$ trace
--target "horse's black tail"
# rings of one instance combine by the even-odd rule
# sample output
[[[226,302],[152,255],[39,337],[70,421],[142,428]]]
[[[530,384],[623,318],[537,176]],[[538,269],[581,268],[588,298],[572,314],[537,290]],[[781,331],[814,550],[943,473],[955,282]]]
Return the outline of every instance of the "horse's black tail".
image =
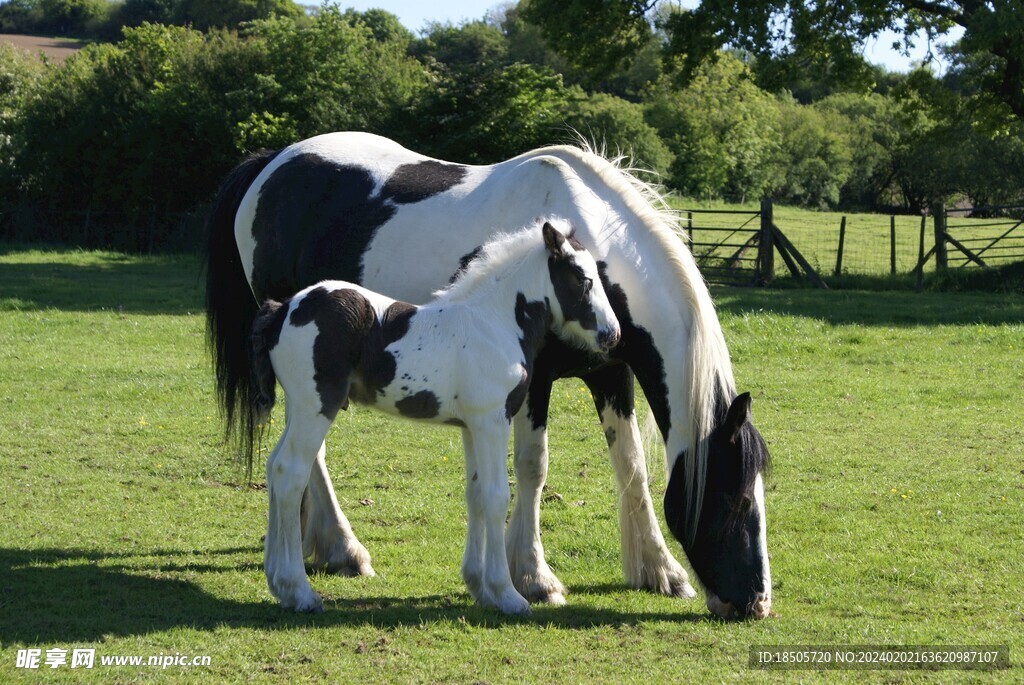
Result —
[[[244,445],[253,443],[256,423],[250,400],[252,395],[250,352],[250,336],[258,305],[246,278],[234,236],[235,216],[245,193],[260,172],[267,166],[277,153],[271,150],[254,154],[241,163],[225,178],[212,205],[207,223],[208,238],[205,257],[207,337],[213,360],[218,398],[226,424],[225,438],[240,437]]]
[[[256,434],[259,428],[267,424],[276,399],[276,376],[269,353],[278,340],[287,310],[287,306],[272,300],[267,300],[255,315],[250,338],[251,365],[247,393],[249,404],[245,408],[251,430],[241,436],[244,456],[246,460],[247,472],[251,478],[252,464],[256,443]]]

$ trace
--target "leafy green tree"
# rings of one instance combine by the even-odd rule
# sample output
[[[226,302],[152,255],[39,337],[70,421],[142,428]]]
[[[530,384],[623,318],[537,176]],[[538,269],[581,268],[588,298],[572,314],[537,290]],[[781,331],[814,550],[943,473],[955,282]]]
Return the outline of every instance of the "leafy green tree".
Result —
[[[698,197],[723,196],[739,200],[758,197],[771,186],[779,136],[779,114],[774,98],[757,87],[753,82],[748,68],[733,56],[725,55],[717,63],[704,65],[686,89],[679,90],[666,78],[652,94],[647,105],[647,121],[657,129],[675,157],[670,169],[669,184],[682,192]]]
[[[566,125],[597,145],[599,149],[604,148],[613,154],[619,153],[626,154],[640,168],[649,170],[663,176],[667,174],[674,157],[653,127],[645,122],[643,106],[605,93],[596,93],[589,96],[578,96],[570,101],[565,117]]]
[[[893,154],[899,142],[900,130],[897,125],[898,110],[899,106],[895,99],[875,93],[867,94],[834,94],[815,103],[814,108],[840,117],[841,132],[846,139],[846,146],[850,153],[850,173],[840,191],[839,205],[845,208],[878,211],[890,209],[894,204],[890,191],[894,180]]]
[[[835,78],[861,79],[865,66],[859,56],[866,41],[889,29],[902,35],[903,45],[910,45],[919,31],[924,31],[931,40],[958,26],[964,30],[961,47],[966,53],[990,56],[992,66],[984,87],[1003,102],[1018,118],[1024,118],[1024,25],[1019,0],[823,0],[703,0],[695,10],[671,12],[659,22],[668,39],[666,51],[684,82],[696,77],[703,62],[716,59],[722,47],[728,45],[769,61],[796,58],[803,64],[817,64],[819,69],[828,69]],[[523,16],[542,27],[550,44],[569,59],[606,68],[635,54],[645,43],[650,30],[650,14],[656,0],[619,0],[597,3],[580,0],[530,0]]]
[[[499,26],[483,21],[472,21],[458,26],[436,23],[430,25],[425,36],[412,45],[410,52],[422,61],[434,60],[454,69],[459,70],[501,67],[510,63],[508,43]]]
[[[237,28],[241,23],[276,17],[288,17],[295,18],[302,15],[302,10],[293,0],[177,0],[177,13],[179,22],[186,23],[197,29],[204,30],[211,28]]]
[[[840,193],[851,172],[852,153],[849,148],[849,138],[844,133],[848,123],[843,116],[833,111],[804,106],[791,99],[784,99],[779,102],[781,141],[775,167],[778,171],[771,193],[774,198],[785,203],[817,208],[835,207],[840,202]]]
[[[527,65],[516,63],[499,69],[458,72],[442,71],[434,88],[427,91],[413,119],[417,125],[407,136],[418,141],[423,151],[439,157],[470,163],[488,163],[495,162],[563,137],[562,115],[568,102],[569,92],[557,73]]]

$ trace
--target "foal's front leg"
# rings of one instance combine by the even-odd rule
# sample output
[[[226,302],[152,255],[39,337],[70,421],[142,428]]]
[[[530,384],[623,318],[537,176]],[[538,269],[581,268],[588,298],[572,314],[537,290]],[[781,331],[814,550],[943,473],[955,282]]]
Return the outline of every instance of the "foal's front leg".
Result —
[[[464,430],[464,446],[468,448],[466,460],[468,529],[466,553],[463,562],[463,576],[471,593],[480,604],[495,607],[505,614],[529,614],[529,604],[513,585],[505,550],[505,520],[510,499],[507,466],[507,447],[510,428],[502,412],[500,416],[480,421]]]
[[[302,540],[304,556],[310,559],[309,563],[311,568],[345,576],[375,576],[370,560],[370,555],[354,534],[348,520],[340,508],[325,464],[325,446],[322,442],[311,471],[308,485],[302,501]]]
[[[506,553],[513,582],[518,591],[531,602],[542,602],[558,605],[565,604],[566,589],[547,564],[540,534],[540,504],[548,467],[547,432],[543,423],[536,425],[530,416],[532,407],[525,403],[514,419],[514,466],[516,489],[516,497],[506,534]],[[547,406],[545,401],[543,412],[546,417]]]

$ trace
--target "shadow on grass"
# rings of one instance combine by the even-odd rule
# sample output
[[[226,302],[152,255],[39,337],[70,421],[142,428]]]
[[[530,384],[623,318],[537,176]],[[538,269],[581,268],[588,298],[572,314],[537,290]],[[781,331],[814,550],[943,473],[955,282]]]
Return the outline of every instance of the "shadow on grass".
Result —
[[[203,284],[200,280],[198,258],[191,256],[126,256],[110,253],[58,252],[54,251],[22,253],[23,259],[16,258],[20,251],[0,248],[0,255],[16,257],[0,264],[0,311],[56,309],[66,311],[89,311],[108,310],[136,314],[167,314],[178,315],[203,311]]]
[[[899,327],[984,324],[991,325],[1024,323],[1024,297],[1017,295],[973,293],[917,293],[909,291],[875,291],[788,289],[756,289],[714,288],[712,292],[718,311],[741,316],[748,313],[765,312],[819,319],[835,325],[895,326]]]
[[[511,625],[538,625],[574,629],[638,624],[647,621],[694,622],[715,621],[698,603],[679,603],[679,613],[634,613],[581,606],[559,607],[537,606],[530,617],[505,617],[493,610],[475,606],[466,594],[401,597],[326,598],[323,614],[299,614],[280,608],[269,596],[261,602],[242,602],[215,596],[180,575],[258,570],[254,564],[240,566],[223,558],[230,556],[259,554],[257,547],[219,550],[146,551],[130,554],[104,554],[93,551],[0,549],[0,644],[62,645],[100,641],[105,636],[136,636],[178,628],[213,630],[224,626],[268,630],[313,626],[373,626],[379,628],[417,626],[427,623],[447,623],[489,628]],[[197,555],[212,561],[197,565],[164,562],[159,557],[177,557]],[[622,586],[575,587],[580,594],[597,594],[626,591]]]

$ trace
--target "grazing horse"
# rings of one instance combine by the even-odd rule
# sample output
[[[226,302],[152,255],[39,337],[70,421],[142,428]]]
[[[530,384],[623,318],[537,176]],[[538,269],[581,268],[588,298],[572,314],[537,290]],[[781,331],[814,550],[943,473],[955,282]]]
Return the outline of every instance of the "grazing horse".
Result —
[[[681,597],[694,596],[687,574],[668,550],[656,519],[634,407],[634,374],[647,399],[664,444],[668,482],[664,504],[668,528],[680,543],[705,591],[707,607],[717,615],[763,617],[769,613],[771,597],[762,475],[768,460],[766,445],[750,421],[749,395],[737,395],[729,355],[709,293],[692,256],[679,237],[676,217],[662,209],[657,192],[602,156],[571,146],[546,147],[491,166],[466,166],[427,158],[379,136],[353,132],[321,135],[277,151],[255,154],[235,168],[223,183],[212,208],[206,257],[208,330],[221,402],[229,426],[244,436],[254,419],[248,410],[249,332],[260,300],[285,298],[320,279],[341,278],[409,302],[425,302],[494,234],[527,225],[538,216],[561,216],[574,225],[577,239],[597,259],[600,276],[622,328],[621,341],[608,358],[574,349],[549,335],[538,354],[523,407],[513,419],[516,498],[506,535],[507,555],[515,588],[529,600],[563,604],[565,588],[546,563],[539,530],[540,501],[548,464],[546,424],[551,386],[558,377],[579,376],[588,384],[604,431],[620,494],[620,532],[624,575],[629,585]],[[361,548],[333,495],[321,450],[307,489],[303,546],[313,565],[338,573],[373,573],[367,558],[352,553]]]
[[[342,281],[326,281],[303,290],[288,302],[266,301],[256,318],[253,333],[253,411],[264,419],[275,402],[276,379],[286,395],[286,426],[266,465],[270,510],[265,546],[265,569],[269,588],[284,606],[301,611],[322,611],[322,600],[307,582],[302,555],[300,503],[321,444],[339,410],[347,408],[349,399],[393,414],[461,427],[465,455],[468,532],[461,574],[476,601],[510,614],[529,613],[529,603],[513,586],[505,552],[504,529],[509,500],[506,455],[512,419],[524,401],[536,355],[547,333],[595,354],[605,354],[619,342],[620,330],[591,256],[574,238],[548,223],[489,241],[456,281],[427,304],[417,307]]]

